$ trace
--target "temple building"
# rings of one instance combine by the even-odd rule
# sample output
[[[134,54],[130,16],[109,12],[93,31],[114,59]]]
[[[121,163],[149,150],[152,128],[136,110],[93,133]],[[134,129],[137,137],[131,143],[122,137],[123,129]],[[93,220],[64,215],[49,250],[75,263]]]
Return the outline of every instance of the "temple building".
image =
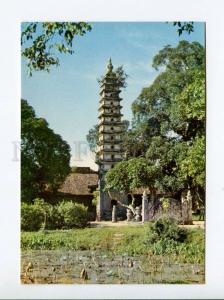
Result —
[[[98,112],[99,110],[99,131],[98,150],[97,157],[98,155],[99,175],[99,183],[100,197],[97,210],[97,216],[98,220],[105,219],[110,219],[111,211],[111,200],[108,195],[108,194],[103,191],[104,183],[104,177],[107,171],[113,168],[114,164],[120,161],[122,161],[123,157],[122,148],[122,135],[124,131],[123,126],[121,119],[122,116],[121,111],[122,106],[120,105],[122,99],[119,94],[121,93],[119,80],[116,74],[113,70],[113,66],[110,58],[107,68],[107,71],[101,82],[100,98],[99,107]]]

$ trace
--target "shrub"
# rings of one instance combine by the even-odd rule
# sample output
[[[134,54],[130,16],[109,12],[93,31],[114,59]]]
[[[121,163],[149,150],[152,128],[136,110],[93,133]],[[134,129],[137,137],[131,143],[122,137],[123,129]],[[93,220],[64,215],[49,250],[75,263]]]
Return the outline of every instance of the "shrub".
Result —
[[[64,201],[58,205],[57,209],[58,213],[62,219],[62,224],[61,224],[63,229],[76,228],[83,228],[87,226],[89,218],[89,214],[87,210],[88,208],[86,207],[82,204],[75,203],[71,201],[68,202]]]
[[[22,203],[21,210],[21,227],[22,231],[34,231],[48,229],[63,229],[78,228],[82,228],[87,227],[90,216],[87,210],[88,208],[81,204],[78,204],[71,201],[64,201],[57,205],[52,205],[47,203],[42,199],[35,199],[33,204]]]
[[[187,237],[187,233],[186,229],[178,227],[177,221],[175,219],[169,218],[164,217],[159,219],[153,223],[150,224],[149,229],[147,232],[147,241],[151,243],[154,243],[158,241],[164,240],[169,241],[182,242],[186,241]]]
[[[40,229],[45,219],[45,215],[43,209],[38,205],[34,203],[35,204],[29,204],[22,202],[21,207],[21,229],[24,231],[36,231]]]
[[[58,211],[58,205],[48,205],[50,206],[46,207],[47,211],[47,216],[46,229],[51,230],[57,229],[61,229],[63,226],[63,216],[60,215]]]

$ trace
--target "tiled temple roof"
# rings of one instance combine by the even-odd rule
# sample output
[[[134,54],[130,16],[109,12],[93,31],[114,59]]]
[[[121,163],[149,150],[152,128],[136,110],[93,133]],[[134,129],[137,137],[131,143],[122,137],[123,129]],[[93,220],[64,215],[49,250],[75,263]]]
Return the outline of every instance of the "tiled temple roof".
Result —
[[[90,195],[92,194],[92,190],[97,187],[98,183],[98,174],[89,168],[77,168],[76,172],[74,173],[69,174],[65,180],[65,181],[59,189],[58,192],[60,193],[74,195]],[[91,172],[87,173],[85,173],[89,170]]]

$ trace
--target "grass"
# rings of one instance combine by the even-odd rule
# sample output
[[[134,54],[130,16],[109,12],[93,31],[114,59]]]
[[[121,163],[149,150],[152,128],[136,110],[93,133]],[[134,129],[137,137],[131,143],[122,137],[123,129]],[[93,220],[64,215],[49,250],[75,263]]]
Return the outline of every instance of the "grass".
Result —
[[[184,243],[172,242],[174,241],[169,242],[161,240],[150,244],[146,240],[148,229],[147,225],[145,226],[135,226],[115,228],[90,228],[71,230],[57,230],[33,232],[22,232],[21,237],[21,246],[22,250],[58,250],[62,249],[71,250],[98,250],[109,255],[145,255],[149,256],[152,255],[172,257],[176,262],[191,263],[204,263],[204,231],[201,229],[188,229],[188,238]]]

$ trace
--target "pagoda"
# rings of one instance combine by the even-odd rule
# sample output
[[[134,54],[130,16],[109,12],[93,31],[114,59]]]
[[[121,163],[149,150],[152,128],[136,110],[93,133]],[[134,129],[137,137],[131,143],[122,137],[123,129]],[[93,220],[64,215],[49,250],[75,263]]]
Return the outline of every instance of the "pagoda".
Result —
[[[122,146],[123,122],[122,124],[121,117],[122,117],[121,110],[122,107],[120,103],[122,99],[119,94],[121,93],[120,87],[120,83],[118,78],[116,74],[113,70],[113,66],[110,58],[107,68],[107,72],[101,81],[100,100],[99,105],[99,117],[98,115],[99,121],[98,125],[99,131],[98,148],[97,155],[98,157],[99,173],[100,182],[99,183],[100,197],[97,210],[97,220],[106,219],[110,219],[111,211],[111,200],[108,195],[108,194],[103,191],[104,183],[104,177],[107,171],[114,167],[115,164],[123,159]]]

